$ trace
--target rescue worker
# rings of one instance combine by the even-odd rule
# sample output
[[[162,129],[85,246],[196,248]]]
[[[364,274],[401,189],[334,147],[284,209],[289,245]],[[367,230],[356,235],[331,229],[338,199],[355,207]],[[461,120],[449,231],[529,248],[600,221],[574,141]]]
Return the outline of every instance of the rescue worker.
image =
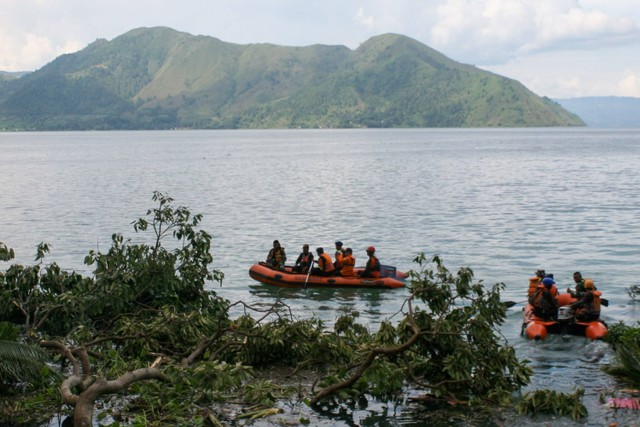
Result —
[[[381,275],[381,266],[380,262],[376,256],[374,255],[375,251],[375,247],[370,246],[365,250],[369,258],[367,262],[364,270],[359,272],[358,275],[359,277],[368,278],[379,278]]]
[[[273,248],[269,252],[267,257],[266,262],[270,267],[280,270],[284,270],[286,259],[285,248],[281,246],[278,240],[273,240]]]
[[[342,267],[339,272],[341,276],[346,277],[357,277],[356,273],[354,269],[356,262],[356,260],[352,253],[352,248],[346,248],[344,257],[342,260]]]
[[[318,267],[314,267],[310,272],[315,275],[326,276],[333,276],[335,269],[330,255],[325,253],[322,247],[316,248],[318,258],[316,263]]]
[[[538,317],[544,320],[553,320],[557,319],[558,307],[558,303],[556,298],[557,294],[557,290],[553,279],[549,277],[545,277],[534,293],[529,299],[529,303],[533,306],[533,314]]]
[[[293,270],[294,272],[306,274],[311,267],[314,259],[314,255],[309,250],[309,244],[303,244],[302,251],[299,255],[294,265]]]
[[[528,297],[531,297],[536,291],[538,287],[542,282],[542,281],[546,275],[545,270],[539,269],[535,272],[535,276],[530,278],[529,280]]]
[[[577,321],[588,322],[596,320],[600,318],[601,293],[595,289],[595,285],[591,279],[585,279],[584,282],[585,291],[581,298],[576,302],[570,305],[570,307],[574,312],[574,316]]]
[[[591,281],[591,285],[593,283],[592,279],[583,279],[583,278],[580,272],[574,272],[573,277],[575,284],[575,291],[573,291],[569,288],[567,288],[567,292],[574,298],[582,298],[587,291],[586,288],[586,281]],[[595,288],[594,286],[594,290],[596,290]]]
[[[336,273],[339,273],[342,267],[342,261],[345,255],[345,252],[343,248],[343,244],[341,241],[337,241],[336,243],[335,241],[335,247],[336,249],[334,259],[334,266]]]

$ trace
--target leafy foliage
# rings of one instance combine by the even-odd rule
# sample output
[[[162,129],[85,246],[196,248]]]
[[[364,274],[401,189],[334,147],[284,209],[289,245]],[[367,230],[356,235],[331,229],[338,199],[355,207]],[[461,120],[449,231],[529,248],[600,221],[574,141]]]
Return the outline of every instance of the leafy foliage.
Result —
[[[314,404],[330,396],[370,394],[377,397],[388,398],[401,391],[405,381],[435,397],[456,402],[506,404],[511,401],[511,393],[529,382],[531,370],[525,362],[518,361],[514,349],[502,341],[497,329],[505,318],[505,307],[500,301],[500,291],[505,285],[497,284],[488,290],[479,282],[474,284],[472,270],[462,267],[455,276],[447,270],[438,255],[428,260],[422,253],[415,260],[422,269],[411,273],[412,298],[424,305],[413,310],[411,299],[404,319],[395,327],[385,321],[378,332],[371,337],[362,338],[355,342],[356,351],[353,362],[334,371],[334,375],[322,383],[323,388],[310,403]]]
[[[626,325],[619,321],[618,323],[611,326],[605,339],[614,347],[616,355],[614,363],[605,367],[605,371],[636,385],[640,385],[640,323],[634,327]]]
[[[561,416],[571,416],[572,419],[578,420],[587,416],[587,408],[581,403],[584,393],[584,389],[577,389],[574,394],[561,393],[554,390],[537,390],[526,393],[516,406],[518,413],[534,416],[539,413]]]
[[[622,322],[618,322],[608,327],[608,332],[605,337],[605,341],[611,344],[614,348],[621,343],[627,341],[636,342],[634,343],[640,344],[640,322],[637,323],[635,327],[626,325]]]
[[[640,296],[640,285],[633,285],[626,289],[626,290],[629,296],[634,303]]]
[[[4,322],[0,322],[0,385],[10,385],[22,382],[37,382],[48,373],[48,369],[44,363],[46,360],[46,354],[39,348],[17,342],[19,332],[18,328],[10,323]]]
[[[241,402],[247,410],[243,417],[253,419],[278,413],[277,401],[307,399],[313,409],[320,400],[325,405],[362,405],[368,398],[402,401],[404,387],[411,386],[433,399],[468,404],[507,405],[512,393],[528,382],[531,371],[496,331],[505,317],[505,306],[500,301],[501,283],[488,288],[474,280],[472,270],[463,267],[454,275],[447,270],[438,256],[428,259],[422,254],[415,259],[420,269],[411,273],[411,295],[397,323],[385,319],[378,331],[370,332],[357,322],[358,312],[339,316],[332,331],[316,319],[294,319],[286,304],[278,300],[267,310],[244,306],[248,312],[261,314],[258,319],[248,314],[232,320],[227,313],[232,305],[209,290],[208,283],[223,280],[222,272],[212,269],[211,236],[198,228],[202,218],[183,207],[175,207],[171,198],[157,191],[153,196],[156,207],[148,211],[146,217],[133,222],[134,231],[141,235],[137,244],[115,233],[107,253],[90,251],[84,261],[95,269],[91,278],[43,262],[50,248],[42,242],[38,247],[35,266],[12,265],[0,274],[0,318],[25,326],[25,337],[55,351],[70,369],[60,371],[63,376],[59,395],[49,386],[20,400],[22,410],[0,405],[4,413],[26,417],[38,400],[41,409],[59,406],[60,393],[67,405],[73,406],[77,425],[89,425],[96,398],[130,389],[130,394],[110,399],[105,411],[119,417],[119,422],[137,425],[198,424],[214,423],[216,403]],[[317,377],[321,391],[309,390],[310,384],[291,387],[295,375],[302,370]],[[8,261],[14,254],[0,243],[0,256]]]
[[[438,256],[431,259],[434,268],[425,268],[420,274],[412,273],[412,286],[414,294],[426,305],[426,309],[417,311],[415,316],[422,332],[417,344],[417,350],[421,357],[415,364],[412,375],[429,379],[436,394],[451,394],[455,396],[466,396],[472,399],[489,399],[498,402],[507,402],[511,392],[528,383],[532,371],[527,365],[516,358],[515,349],[502,343],[497,328],[506,318],[506,308],[500,301],[500,290],[504,288],[504,284],[496,284],[488,290],[480,282],[473,282],[473,270],[461,267],[455,276],[447,270]],[[423,254],[415,259],[423,267],[427,261]]]

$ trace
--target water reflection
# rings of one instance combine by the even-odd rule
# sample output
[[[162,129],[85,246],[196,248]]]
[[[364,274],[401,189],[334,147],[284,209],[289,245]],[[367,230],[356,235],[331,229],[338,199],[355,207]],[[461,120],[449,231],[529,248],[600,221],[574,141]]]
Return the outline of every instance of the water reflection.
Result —
[[[254,298],[255,304],[262,305],[271,305],[275,299],[279,299],[290,306],[295,317],[302,318],[308,318],[311,313],[320,318],[327,326],[331,327],[340,315],[358,312],[360,322],[368,326],[373,333],[381,321],[399,314],[399,306],[398,301],[404,302],[409,292],[405,289],[369,289],[329,288],[309,287],[305,289],[280,287],[261,284],[249,285],[249,292]],[[395,312],[389,308],[396,308]]]

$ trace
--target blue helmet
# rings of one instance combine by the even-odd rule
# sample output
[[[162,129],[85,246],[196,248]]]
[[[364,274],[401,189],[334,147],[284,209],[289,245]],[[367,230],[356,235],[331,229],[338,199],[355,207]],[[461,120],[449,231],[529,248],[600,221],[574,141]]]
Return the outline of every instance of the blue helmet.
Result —
[[[551,287],[551,285],[555,284],[554,280],[552,278],[548,277],[547,277],[542,280],[542,284],[546,287]]]

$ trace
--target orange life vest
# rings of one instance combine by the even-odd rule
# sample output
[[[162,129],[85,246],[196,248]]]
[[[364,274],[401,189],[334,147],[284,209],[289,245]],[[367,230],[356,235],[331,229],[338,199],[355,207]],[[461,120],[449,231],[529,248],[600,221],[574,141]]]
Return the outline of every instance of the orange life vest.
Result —
[[[342,260],[342,268],[339,273],[343,276],[348,277],[352,277],[356,276],[354,269],[356,262],[355,258],[351,255],[345,255],[343,259]]]
[[[536,276],[529,278],[529,282],[528,295],[530,298],[536,292],[537,288],[538,285],[541,284],[541,278],[537,276]]]
[[[284,247],[277,248],[279,249],[273,248],[271,249],[268,255],[268,261],[270,261],[275,265],[279,265],[283,264],[286,260],[286,256],[285,254]]]
[[[368,261],[367,262],[365,269],[371,273],[371,277],[378,278],[381,276],[380,267],[381,269],[380,263],[378,259],[375,255],[371,255]]]
[[[335,252],[335,262],[336,266],[338,266],[342,265],[345,254],[342,250],[339,250]]]
[[[594,293],[593,294],[594,299],[593,301],[594,307],[594,311],[599,315],[600,313],[601,307],[601,292],[596,290],[592,292]]]
[[[554,284],[549,290],[543,285],[541,284],[537,286],[536,291],[529,299],[529,303],[534,307],[533,312],[534,315],[541,318],[555,318],[557,315],[558,305],[556,295],[558,294]]]
[[[330,272],[334,270],[334,266],[332,262],[331,257],[326,253],[324,253],[320,255],[318,260],[318,264],[320,268],[323,272]]]

